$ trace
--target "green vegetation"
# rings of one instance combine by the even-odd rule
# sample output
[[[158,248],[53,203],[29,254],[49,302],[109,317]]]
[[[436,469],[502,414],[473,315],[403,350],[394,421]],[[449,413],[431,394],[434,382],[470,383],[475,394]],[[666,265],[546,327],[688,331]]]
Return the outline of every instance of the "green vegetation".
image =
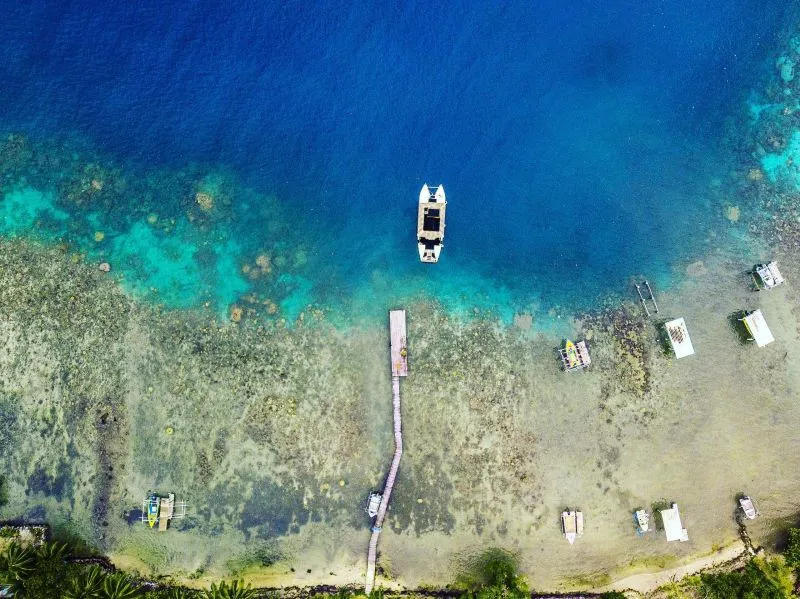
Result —
[[[470,570],[460,576],[459,586],[465,587],[464,599],[526,599],[531,596],[525,580],[518,572],[518,564],[515,556],[508,552],[500,549],[490,549],[481,555]]]
[[[792,570],[782,557],[772,559],[756,558],[750,560],[742,570],[731,572],[704,574],[700,574],[700,586],[701,596],[711,599],[789,599],[793,597],[793,579]]]
[[[6,478],[2,475],[0,475],[0,507],[2,507],[8,503],[8,492]]]
[[[794,568],[797,573],[800,573],[800,528],[790,528],[788,531],[788,544],[784,554],[785,560],[790,567]]]
[[[0,588],[8,585],[19,599],[255,599],[258,592],[241,581],[215,583],[203,591],[176,587],[154,588],[124,573],[111,571],[107,567],[71,558],[67,545],[55,541],[33,547],[12,541],[0,555]],[[670,583],[659,589],[659,598],[672,599],[798,599],[793,593],[795,569],[800,568],[800,529],[790,529],[788,545],[784,555],[770,558],[753,557],[739,570],[701,574]],[[501,549],[490,549],[476,558],[458,578],[457,586],[462,592],[461,599],[529,599],[530,593],[525,578],[519,574],[516,556]],[[375,590],[368,597],[343,587],[335,594],[312,594],[311,599],[383,599],[388,596],[382,589]],[[619,592],[608,592],[599,596],[605,599],[624,599],[625,595]]]
[[[255,597],[255,591],[251,589],[249,585],[245,586],[241,581],[235,581],[230,583],[223,582],[218,585],[212,584],[211,589],[205,592],[205,599],[250,599]]]
[[[683,598],[702,597],[706,599],[792,599],[796,597],[793,593],[796,575],[800,569],[800,529],[792,528],[788,530],[788,544],[782,556],[770,558],[756,557],[747,562],[744,568],[729,572],[708,573],[693,576],[662,590],[669,591],[668,597]]]
[[[0,556],[0,586],[10,586],[16,598],[21,599],[181,599],[251,599],[255,597],[255,591],[240,581],[215,583],[209,590],[201,591],[179,588],[170,588],[147,590],[135,579],[121,572],[110,572],[96,564],[88,564],[71,561],[67,546],[57,542],[46,543],[35,548],[12,541]]]

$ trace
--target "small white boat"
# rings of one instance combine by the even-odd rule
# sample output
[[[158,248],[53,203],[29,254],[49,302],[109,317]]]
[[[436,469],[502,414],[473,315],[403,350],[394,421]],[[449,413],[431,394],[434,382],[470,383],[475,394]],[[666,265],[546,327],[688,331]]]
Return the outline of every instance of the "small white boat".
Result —
[[[759,514],[749,496],[745,496],[739,499],[739,503],[747,519],[754,520]]]
[[[635,512],[635,519],[639,532],[643,533],[649,531],[649,523],[650,517],[646,510],[642,509]]]
[[[770,289],[783,284],[785,281],[775,261],[771,261],[765,264],[760,264],[756,266],[752,274],[756,285],[756,289]]]
[[[561,518],[562,522],[562,529],[565,537],[570,544],[574,543],[575,539],[583,534],[583,515],[581,511],[571,511],[567,510],[562,512]]]
[[[440,185],[432,190],[424,183],[419,196],[417,237],[420,260],[425,263],[437,263],[444,243],[446,199],[444,188]]]
[[[374,492],[369,495],[367,505],[365,510],[370,517],[375,517],[378,513],[380,504],[382,497],[381,493]]]

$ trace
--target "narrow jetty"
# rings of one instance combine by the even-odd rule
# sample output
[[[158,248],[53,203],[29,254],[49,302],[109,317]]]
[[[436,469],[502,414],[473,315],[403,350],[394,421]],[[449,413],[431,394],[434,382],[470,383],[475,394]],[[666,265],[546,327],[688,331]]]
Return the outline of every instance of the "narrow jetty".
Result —
[[[378,540],[386,513],[402,455],[403,446],[401,424],[400,377],[407,376],[408,371],[406,325],[405,311],[401,310],[390,311],[391,365],[392,379],[393,413],[395,450],[376,517],[373,526],[369,546],[365,591],[367,595],[373,590],[374,584]]]

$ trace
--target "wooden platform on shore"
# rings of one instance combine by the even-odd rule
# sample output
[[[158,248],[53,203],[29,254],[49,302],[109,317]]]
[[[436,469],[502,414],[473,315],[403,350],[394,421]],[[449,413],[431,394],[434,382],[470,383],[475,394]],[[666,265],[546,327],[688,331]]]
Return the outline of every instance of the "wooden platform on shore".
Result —
[[[168,520],[172,517],[172,508],[171,503],[169,498],[162,497],[160,500],[160,504],[158,526],[158,531],[167,531]]]
[[[392,310],[390,313],[390,328],[391,350],[390,349],[392,376],[407,376],[408,372],[406,318],[406,314],[404,310]]]

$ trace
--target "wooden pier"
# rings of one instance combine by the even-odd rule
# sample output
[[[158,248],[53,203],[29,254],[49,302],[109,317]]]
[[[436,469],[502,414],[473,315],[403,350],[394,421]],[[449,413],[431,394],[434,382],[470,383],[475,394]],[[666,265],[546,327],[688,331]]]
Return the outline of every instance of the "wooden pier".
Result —
[[[407,347],[406,326],[406,315],[404,310],[395,310],[389,312],[390,320],[390,331],[391,347],[390,351],[392,376],[407,376],[408,372]]]
[[[401,420],[400,377],[408,374],[406,324],[405,311],[401,310],[390,311],[390,330],[391,346],[390,350],[392,378],[393,414],[395,450],[376,517],[373,526],[369,546],[365,589],[367,596],[373,590],[374,584],[378,540],[386,513],[402,455],[403,447]]]

